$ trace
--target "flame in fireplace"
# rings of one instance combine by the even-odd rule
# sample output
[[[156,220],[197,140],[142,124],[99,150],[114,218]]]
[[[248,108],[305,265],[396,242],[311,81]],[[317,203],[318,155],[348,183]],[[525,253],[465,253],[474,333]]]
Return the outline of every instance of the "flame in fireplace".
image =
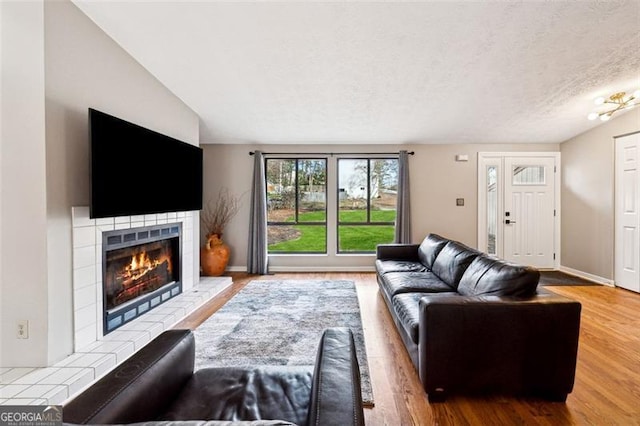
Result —
[[[137,280],[158,266],[167,261],[169,273],[171,270],[171,259],[167,256],[162,256],[155,259],[150,259],[146,251],[142,251],[142,252],[132,255],[131,262],[123,269],[122,277],[128,280]]]

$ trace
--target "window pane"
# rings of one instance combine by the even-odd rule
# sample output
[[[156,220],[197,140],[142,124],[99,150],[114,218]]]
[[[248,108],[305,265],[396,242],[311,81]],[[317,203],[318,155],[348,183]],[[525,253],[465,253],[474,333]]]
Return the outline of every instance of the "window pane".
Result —
[[[299,160],[298,169],[298,197],[299,203],[298,210],[299,214],[298,219],[299,223],[306,222],[326,222],[326,160]]]
[[[370,162],[370,175],[371,207],[370,222],[395,222],[395,217],[397,194],[398,166],[398,161],[394,159],[372,159]]]
[[[339,159],[338,163],[339,211],[339,221],[344,222],[367,222],[367,172],[367,160],[357,159]]]
[[[396,159],[338,159],[339,211],[339,221],[343,224],[338,227],[338,253],[359,252],[373,252],[378,244],[394,242],[394,224],[396,213],[398,163]],[[389,225],[370,225],[376,222],[387,222]]]
[[[394,225],[366,225],[362,226],[350,225],[339,225],[339,252],[370,252],[375,250],[378,244],[390,243],[394,241]]]
[[[545,166],[514,166],[512,171],[513,177],[513,185],[536,185],[545,184]]]
[[[267,218],[268,222],[293,222],[295,219],[295,177],[296,173],[295,166],[295,160],[285,159],[266,159],[266,166],[267,206],[268,207]]]
[[[326,159],[267,159],[266,164],[268,213],[267,211],[268,229],[268,253],[326,253]]]
[[[496,248],[497,234],[498,205],[497,192],[497,166],[489,166],[487,169],[487,253],[493,255],[497,254]]]

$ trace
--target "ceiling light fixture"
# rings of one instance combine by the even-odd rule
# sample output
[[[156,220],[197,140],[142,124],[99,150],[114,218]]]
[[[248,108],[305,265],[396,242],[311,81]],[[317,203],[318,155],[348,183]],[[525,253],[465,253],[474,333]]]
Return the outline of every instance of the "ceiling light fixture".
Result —
[[[600,97],[594,100],[595,105],[602,108],[606,107],[608,109],[604,111],[595,111],[590,113],[587,117],[590,120],[594,120],[599,118],[603,121],[608,121],[614,113],[640,105],[640,90],[636,90],[633,94],[628,95],[624,92],[619,92],[612,95],[608,98]]]

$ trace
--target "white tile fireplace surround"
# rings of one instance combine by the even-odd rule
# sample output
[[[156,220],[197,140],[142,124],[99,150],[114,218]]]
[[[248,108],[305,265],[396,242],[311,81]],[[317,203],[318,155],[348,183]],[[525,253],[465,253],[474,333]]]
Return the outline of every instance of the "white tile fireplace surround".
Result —
[[[182,288],[184,292],[194,286],[193,259],[193,212],[180,212],[109,218],[89,219],[89,207],[72,207],[73,244],[73,285],[74,333],[75,350],[85,347],[103,337],[103,325],[102,256],[102,238],[103,232],[136,228],[173,223],[182,223],[182,248],[181,252]],[[153,318],[157,318],[162,305],[147,313]]]
[[[71,397],[96,380],[137,351],[162,332],[171,327],[233,283],[230,277],[194,277],[193,266],[193,213],[183,212],[100,219],[90,219],[88,207],[73,207],[73,267],[74,353],[51,367],[41,368],[0,368],[0,405],[41,405],[58,404]],[[102,232],[120,229],[128,229],[169,223],[182,223],[182,293],[170,299],[105,336],[103,334],[102,291]]]

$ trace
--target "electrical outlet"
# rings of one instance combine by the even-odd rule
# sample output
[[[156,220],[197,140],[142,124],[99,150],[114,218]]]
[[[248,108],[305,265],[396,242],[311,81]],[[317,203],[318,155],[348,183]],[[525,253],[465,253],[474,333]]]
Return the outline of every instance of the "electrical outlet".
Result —
[[[20,339],[28,339],[29,337],[29,321],[27,320],[19,320],[17,326],[17,338]]]

